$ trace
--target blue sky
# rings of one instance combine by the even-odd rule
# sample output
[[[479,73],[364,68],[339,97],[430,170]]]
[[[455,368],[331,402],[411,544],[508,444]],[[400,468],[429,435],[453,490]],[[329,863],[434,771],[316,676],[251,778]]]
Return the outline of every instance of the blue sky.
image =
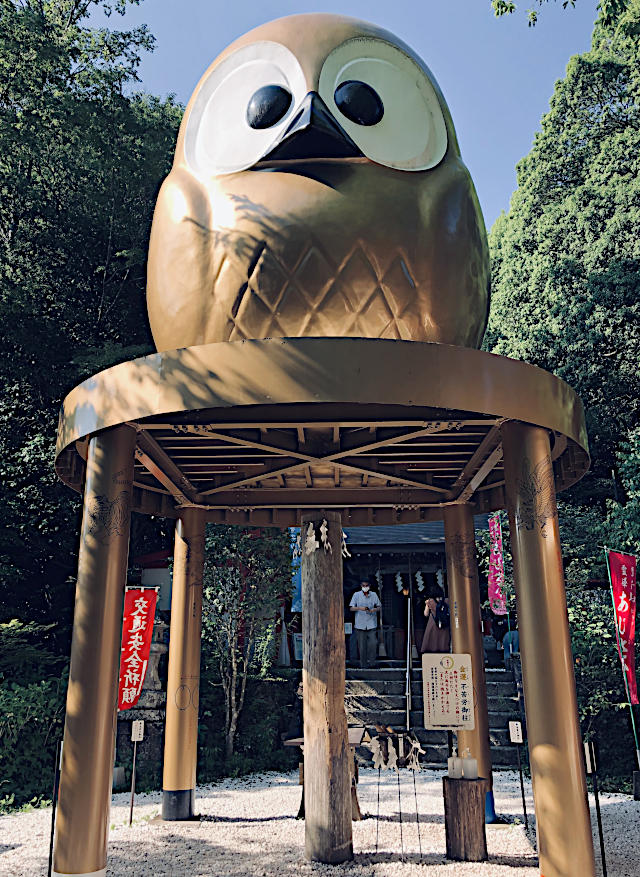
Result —
[[[495,20],[488,0],[351,0],[350,4],[321,0],[268,0],[219,4],[208,0],[147,0],[138,7],[132,7],[123,20],[116,15],[106,21],[109,27],[122,28],[145,22],[157,39],[155,52],[144,59],[140,72],[143,90],[162,95],[173,92],[185,104],[203,71],[224,47],[242,33],[267,20],[298,12],[337,12],[375,22],[396,34],[416,50],[435,74],[451,110],[464,159],[474,179],[488,228],[507,205],[516,185],[515,165],[529,150],[542,115],[546,112],[555,81],[563,76],[570,56],[588,50],[596,9],[596,0],[577,0],[576,8],[563,10],[560,0],[543,5],[536,28],[528,28],[525,17],[526,2],[513,16]],[[104,21],[94,15],[94,24]]]

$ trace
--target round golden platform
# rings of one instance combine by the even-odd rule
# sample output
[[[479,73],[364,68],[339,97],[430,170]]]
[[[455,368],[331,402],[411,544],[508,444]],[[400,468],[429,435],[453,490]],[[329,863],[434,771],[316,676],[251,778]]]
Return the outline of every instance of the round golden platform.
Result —
[[[88,436],[105,428],[128,422],[137,429],[133,510],[175,518],[179,506],[205,507],[208,521],[282,526],[297,526],[302,509],[329,508],[341,510],[345,525],[404,523],[441,518],[443,505],[472,501],[479,512],[505,508],[500,425],[512,419],[544,427],[550,432],[556,490],[575,484],[588,468],[589,460],[582,401],[565,382],[532,365],[471,349],[428,343],[350,338],[298,338],[218,343],[155,354],[107,369],[77,386],[66,398],[61,409],[55,465],[60,478],[77,491],[82,488]]]

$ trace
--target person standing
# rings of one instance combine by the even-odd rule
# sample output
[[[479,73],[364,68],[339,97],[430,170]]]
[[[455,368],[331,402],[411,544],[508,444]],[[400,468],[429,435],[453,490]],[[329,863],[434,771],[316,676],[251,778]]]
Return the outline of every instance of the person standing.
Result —
[[[420,650],[421,653],[444,653],[450,651],[450,628],[448,599],[436,601],[433,597],[429,597],[425,603],[424,614],[427,620]]]
[[[512,667],[512,656],[517,653],[519,653],[519,633],[517,627],[517,620],[513,619],[513,625],[503,637],[504,661],[505,669],[510,670]]]
[[[354,624],[358,646],[361,669],[367,669],[376,660],[377,652],[377,617],[381,604],[377,594],[370,591],[370,583],[366,580],[361,582],[361,589],[355,592],[350,602],[350,609],[355,613]]]

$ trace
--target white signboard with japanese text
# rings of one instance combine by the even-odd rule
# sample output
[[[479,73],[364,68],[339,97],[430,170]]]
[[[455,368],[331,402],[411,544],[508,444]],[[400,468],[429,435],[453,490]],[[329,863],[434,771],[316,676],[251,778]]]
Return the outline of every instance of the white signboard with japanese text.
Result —
[[[424,725],[425,729],[452,730],[473,730],[475,725],[474,720],[473,688],[471,656],[467,654],[425,653],[422,657],[424,708]]]
[[[141,742],[144,737],[144,720],[133,720],[131,727],[131,742]]]
[[[509,726],[510,743],[522,743],[525,741],[523,740],[522,723],[519,721],[509,721],[508,728]]]

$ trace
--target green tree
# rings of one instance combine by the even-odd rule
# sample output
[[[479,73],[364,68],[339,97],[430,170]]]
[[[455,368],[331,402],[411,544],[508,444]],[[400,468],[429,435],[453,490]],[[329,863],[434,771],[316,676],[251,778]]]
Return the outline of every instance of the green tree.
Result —
[[[633,554],[640,557],[640,429],[631,430],[627,441],[622,443],[618,456],[618,465],[624,501],[614,501],[609,503],[606,525],[606,541],[609,547]]]
[[[637,293],[640,278],[640,5],[635,2],[614,32],[597,24],[591,52],[571,58],[565,79],[557,83],[549,111],[529,153],[518,165],[518,185],[508,213],[499,217],[491,233],[493,298],[485,348],[532,362],[567,380],[580,394],[585,404],[593,461],[592,474],[586,478],[579,493],[593,501],[615,496],[611,470],[617,468],[617,451],[640,422],[640,300]]]
[[[141,53],[152,48],[153,40],[145,27],[127,31],[88,28],[85,18],[97,4],[110,12],[124,12],[127,0],[5,0],[0,7],[0,322],[3,328],[0,374],[0,619],[57,620],[70,621],[78,525],[78,499],[55,480],[53,457],[58,408],[66,392],[93,371],[153,350],[144,305],[146,246],[156,191],[169,166],[181,110],[171,98],[165,101],[133,93]]]
[[[291,550],[289,533],[285,530],[250,530],[222,525],[208,528],[205,553],[206,557],[203,593],[203,617],[202,636],[205,661],[216,665],[217,678],[223,689],[225,709],[225,757],[228,763],[233,755],[235,738],[244,703],[249,673],[265,673],[273,662],[275,651],[275,628],[277,612],[283,597],[291,591]]]
[[[603,22],[608,25],[612,25],[617,19],[627,8],[629,0],[601,0],[599,7]],[[512,14],[516,12],[517,6],[513,0],[491,0],[491,6],[496,17],[500,17]],[[534,7],[543,7],[550,0],[534,0],[536,5],[526,10],[527,21],[529,26],[535,26],[538,19],[538,10]],[[576,0],[561,0],[563,9],[572,8],[576,6]]]
[[[488,350],[531,362],[560,376],[576,389],[584,401],[593,467],[580,484],[560,497],[559,514],[580,714],[585,732],[599,730],[601,742],[626,735],[625,745],[606,749],[606,771],[613,776],[625,773],[633,753],[633,741],[626,726],[624,689],[615,642],[615,633],[602,546],[607,544],[640,554],[640,295],[640,1],[632,0],[614,18],[603,13],[595,28],[590,52],[571,58],[564,79],[558,82],[530,152],[518,165],[518,185],[508,212],[498,219],[491,232],[493,300],[485,346]]]

